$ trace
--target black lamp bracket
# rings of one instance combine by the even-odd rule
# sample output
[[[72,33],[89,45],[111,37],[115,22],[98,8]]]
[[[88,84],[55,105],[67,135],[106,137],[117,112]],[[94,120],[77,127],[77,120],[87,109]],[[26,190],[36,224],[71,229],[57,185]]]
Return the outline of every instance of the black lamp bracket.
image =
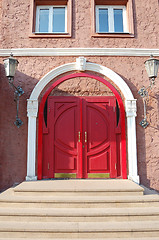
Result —
[[[155,78],[150,78],[149,81],[150,79],[150,83],[148,87],[147,88],[143,86],[139,91],[140,92],[138,92],[141,97],[144,98],[148,97],[149,95],[148,96],[148,91],[146,90],[151,89],[152,89],[152,88],[155,84]]]
[[[14,78],[12,77],[8,77],[9,83],[15,90],[14,93],[15,98],[14,99],[16,103],[16,108],[17,112],[16,117],[16,121],[13,123],[19,128],[22,124],[23,126],[23,123],[19,117],[19,98],[23,93],[24,95],[24,92],[22,88],[20,86],[16,87],[13,83]]]
[[[148,92],[147,90],[152,88],[155,84],[155,78],[150,78],[149,81],[150,79],[150,83],[148,87],[147,88],[143,86],[139,91],[138,94],[143,98],[144,110],[144,117],[140,123],[139,124],[144,128],[146,128],[149,124],[147,120],[146,108],[146,104],[148,100],[149,96]]]

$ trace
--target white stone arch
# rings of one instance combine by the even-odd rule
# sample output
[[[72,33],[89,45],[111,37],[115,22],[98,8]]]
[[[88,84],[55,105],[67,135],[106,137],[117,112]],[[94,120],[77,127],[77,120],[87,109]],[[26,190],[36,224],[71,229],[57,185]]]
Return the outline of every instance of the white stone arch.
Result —
[[[117,74],[113,71],[106,67],[101,65],[85,61],[87,60],[83,57],[78,57],[75,62],[62,65],[52,70],[48,73],[38,82],[34,88],[28,101],[27,107],[28,117],[28,140],[27,163],[27,173],[26,180],[36,180],[37,178],[35,174],[36,150],[36,121],[38,110],[38,98],[42,91],[47,85],[51,81],[56,77],[64,73],[76,70],[84,71],[87,70],[94,72],[99,73],[105,76],[110,79],[114,84],[118,86],[124,96],[125,100],[125,109],[127,121],[127,134],[128,144],[127,142],[128,150],[128,178],[132,180],[137,183],[139,183],[139,177],[137,171],[137,158],[136,135],[136,123],[135,119],[136,115],[136,99],[134,99],[133,95],[130,89],[123,79]]]

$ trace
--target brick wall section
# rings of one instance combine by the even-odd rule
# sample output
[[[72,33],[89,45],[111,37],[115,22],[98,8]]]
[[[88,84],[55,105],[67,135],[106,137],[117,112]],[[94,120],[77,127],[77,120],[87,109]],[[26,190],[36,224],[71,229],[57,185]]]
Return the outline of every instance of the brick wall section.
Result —
[[[2,17],[0,21],[3,34],[0,38],[0,48],[6,48],[41,47],[45,48],[60,47],[101,47],[152,48],[159,48],[158,27],[159,23],[158,12],[159,5],[157,0],[151,0],[146,2],[142,0],[140,1],[134,0],[135,38],[92,38],[91,35],[90,1],[83,1],[73,0],[73,34],[72,38],[66,39],[37,39],[29,38],[29,32],[30,0],[23,0],[19,1],[13,0],[1,0],[0,5],[2,1]],[[76,61],[76,57],[18,57],[19,64],[15,79],[15,85],[21,85],[26,93],[20,98],[20,117],[25,124],[19,129],[12,123],[15,121],[16,113],[13,90],[8,83],[4,73],[3,58],[0,58],[0,73],[1,77],[0,102],[1,115],[0,122],[0,138],[1,144],[0,155],[0,189],[4,189],[12,185],[16,182],[20,182],[24,180],[26,175],[27,155],[27,111],[26,113],[27,100],[37,82],[48,72],[54,68],[63,64]],[[150,92],[147,114],[150,126],[145,130],[139,126],[139,122],[143,119],[143,103],[141,98],[138,94],[138,90],[144,85],[149,86],[147,74],[144,68],[144,62],[148,57],[87,57],[87,61],[100,64],[109,68],[118,73],[127,83],[137,100],[138,113],[137,120],[137,137],[138,159],[138,166],[141,183],[148,187],[159,190],[159,153],[158,149],[159,141],[159,86],[157,78],[155,87]]]

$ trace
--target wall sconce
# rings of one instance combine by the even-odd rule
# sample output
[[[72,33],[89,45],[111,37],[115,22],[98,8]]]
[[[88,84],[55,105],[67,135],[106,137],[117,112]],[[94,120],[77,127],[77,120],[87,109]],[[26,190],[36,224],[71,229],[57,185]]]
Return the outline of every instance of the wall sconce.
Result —
[[[147,91],[150,87],[150,89],[154,86],[155,82],[155,79],[157,76],[159,64],[159,60],[154,58],[153,58],[152,54],[149,59],[144,62],[145,66],[150,82],[149,86],[147,88],[143,87],[138,91],[140,92],[138,92],[143,99],[144,105],[144,118],[139,124],[144,128],[145,128],[150,124],[147,122],[146,109],[146,99],[148,96],[148,91]]]
[[[19,117],[18,118],[19,110],[19,97],[24,93],[23,89],[19,86],[17,87],[13,84],[15,72],[19,62],[14,58],[13,59],[13,54],[11,54],[9,58],[3,60],[4,62],[5,73],[7,78],[8,78],[9,84],[15,89],[14,96],[15,94],[15,99],[17,107],[15,108],[17,108],[16,121],[13,123],[19,128],[23,123]]]

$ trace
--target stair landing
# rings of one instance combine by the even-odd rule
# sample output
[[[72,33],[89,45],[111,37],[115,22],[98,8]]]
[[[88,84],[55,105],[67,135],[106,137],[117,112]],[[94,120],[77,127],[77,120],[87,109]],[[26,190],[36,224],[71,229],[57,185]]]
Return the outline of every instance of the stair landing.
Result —
[[[42,181],[28,182],[24,182],[15,188],[14,191],[15,194],[26,193],[38,193],[45,192],[43,193],[48,194],[52,195],[54,192],[56,196],[58,193],[63,194],[71,194],[78,193],[93,194],[97,195],[97,193],[103,194],[108,196],[109,195],[143,195],[143,193],[144,189],[135,183],[129,180],[108,180],[110,179],[102,180],[98,179],[98,180],[94,179],[90,180],[91,179],[70,179],[68,180],[48,180]]]

